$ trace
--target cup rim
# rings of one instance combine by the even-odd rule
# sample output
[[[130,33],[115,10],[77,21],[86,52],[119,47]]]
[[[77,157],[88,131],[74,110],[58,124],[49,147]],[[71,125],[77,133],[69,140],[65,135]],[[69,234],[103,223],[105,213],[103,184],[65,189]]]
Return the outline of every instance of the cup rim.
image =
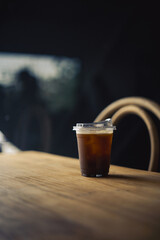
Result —
[[[76,126],[73,126],[73,130],[75,131],[80,130],[84,131],[87,130],[87,131],[89,130],[90,131],[110,129],[111,130],[116,130],[116,126],[113,126],[111,117],[104,120],[104,121],[89,123],[77,123]]]

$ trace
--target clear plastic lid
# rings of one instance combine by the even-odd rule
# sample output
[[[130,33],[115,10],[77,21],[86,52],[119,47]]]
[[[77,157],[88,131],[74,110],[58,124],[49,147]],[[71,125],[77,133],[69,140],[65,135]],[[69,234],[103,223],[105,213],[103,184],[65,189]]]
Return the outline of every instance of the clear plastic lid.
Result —
[[[73,126],[73,130],[78,131],[99,131],[112,130],[110,131],[116,130],[116,126],[113,126],[111,118],[108,118],[103,121],[90,123],[77,123],[76,126]]]

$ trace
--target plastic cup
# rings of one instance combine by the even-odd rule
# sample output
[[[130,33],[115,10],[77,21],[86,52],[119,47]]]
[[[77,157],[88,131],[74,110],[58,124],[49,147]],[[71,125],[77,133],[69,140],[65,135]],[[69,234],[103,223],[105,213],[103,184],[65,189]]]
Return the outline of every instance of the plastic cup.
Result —
[[[107,176],[109,172],[110,162],[111,151],[113,132],[116,128],[115,125],[114,127],[110,118],[109,118],[102,122],[88,123],[77,123],[73,128],[76,132],[77,141],[79,158],[80,162],[80,167],[82,176],[89,177],[103,177]]]

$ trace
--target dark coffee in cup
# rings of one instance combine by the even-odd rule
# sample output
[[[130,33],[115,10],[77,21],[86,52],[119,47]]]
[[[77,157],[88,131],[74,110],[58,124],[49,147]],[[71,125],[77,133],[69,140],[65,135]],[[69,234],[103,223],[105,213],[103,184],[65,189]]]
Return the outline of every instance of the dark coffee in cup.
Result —
[[[78,150],[80,162],[81,173],[83,176],[90,177],[103,177],[108,175],[110,163],[111,149],[112,144],[113,130],[116,128],[111,124],[111,119],[107,119],[106,121],[98,123],[82,124],[77,124],[74,128],[74,130],[76,130],[77,141],[78,145]]]

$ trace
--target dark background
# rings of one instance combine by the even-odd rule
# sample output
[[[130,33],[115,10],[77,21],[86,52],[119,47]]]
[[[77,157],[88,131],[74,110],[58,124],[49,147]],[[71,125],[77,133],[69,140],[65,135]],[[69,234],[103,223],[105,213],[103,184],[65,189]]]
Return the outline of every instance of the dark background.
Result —
[[[14,0],[12,1],[0,0],[0,52],[17,53],[22,53],[61,56],[80,59],[81,63],[81,73],[79,77],[79,88],[77,91],[76,103],[73,111],[63,112],[57,116],[50,116],[52,124],[52,140],[49,152],[76,157],[77,151],[75,136],[72,130],[72,126],[77,122],[83,121],[88,122],[93,121],[102,109],[114,101],[127,96],[140,96],[145,97],[160,103],[159,84],[160,71],[159,68],[159,21],[158,6],[151,4],[114,4],[107,1],[51,1],[33,0],[24,1]],[[144,125],[138,117],[133,116],[129,116],[120,123],[115,134],[113,145],[112,163],[136,168],[147,169],[150,149],[148,134]],[[13,143],[16,143],[10,132],[4,127],[3,131]],[[29,150],[30,146],[26,146],[23,150]],[[12,122],[9,124],[14,127]],[[44,150],[40,148],[37,150]]]

